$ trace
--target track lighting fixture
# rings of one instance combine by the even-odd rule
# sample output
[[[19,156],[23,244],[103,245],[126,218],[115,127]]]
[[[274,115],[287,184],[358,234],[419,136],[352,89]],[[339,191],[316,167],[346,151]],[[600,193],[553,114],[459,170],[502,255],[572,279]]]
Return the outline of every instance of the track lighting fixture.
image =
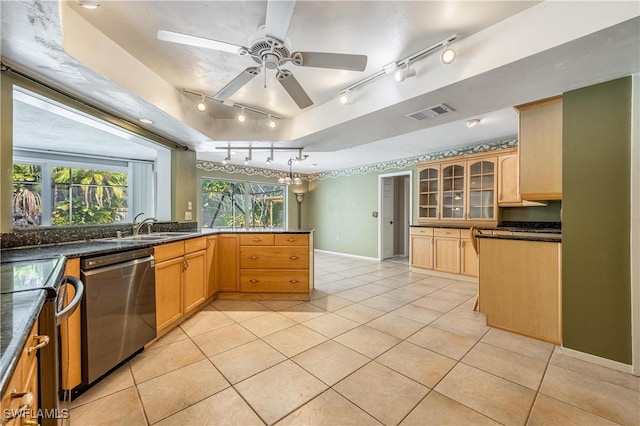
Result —
[[[405,80],[407,78],[412,77],[416,75],[416,70],[412,68],[409,68],[408,64],[400,68],[397,69],[394,75],[394,77],[397,82],[401,82]]]
[[[231,158],[231,150],[229,145],[226,149],[227,149],[227,153],[226,157],[222,160],[222,163],[226,165],[230,160]]]
[[[204,96],[201,96],[201,100],[200,101],[197,105],[197,107],[198,111],[203,112],[205,111],[207,107],[206,108],[205,100]]]
[[[345,88],[339,92],[339,96],[352,91],[370,83],[378,78],[387,74],[393,74],[399,82],[407,78],[414,76],[417,72],[413,69],[409,68],[410,64],[444,47],[447,53],[441,56],[444,56],[443,63],[447,64],[452,62],[455,58],[455,50],[448,48],[448,44],[459,38],[454,34],[436,43],[402,59],[386,64],[381,70],[362,79]],[[399,69],[405,67],[405,71],[398,73]],[[444,62],[444,58],[450,61]]]
[[[346,91],[346,92],[341,93],[339,99],[341,104],[344,105],[348,105],[352,103],[353,101],[353,97],[350,91]]]
[[[244,159],[243,164],[248,165],[252,160],[252,153],[255,151],[263,151],[268,150],[269,154],[266,160],[266,164],[272,164],[274,160],[274,151],[297,151],[297,156],[289,158],[289,162],[293,162],[298,163],[305,160],[310,156],[306,155],[302,155],[303,148],[270,147],[268,147],[236,146],[233,151],[229,144],[227,147],[216,147],[216,149],[226,150],[226,157],[222,160],[222,164],[228,164],[231,160],[231,156],[236,154],[236,151],[248,151],[248,155]]]
[[[455,60],[456,56],[456,51],[448,46],[448,44],[443,47],[445,48],[444,49],[440,57],[441,62],[446,65],[450,64]]]
[[[246,119],[246,117],[244,113],[244,108],[245,107],[241,108],[241,112],[239,116],[238,115],[238,119],[240,122],[244,122]]]
[[[273,160],[273,151],[274,153],[273,146],[270,150],[270,153],[266,160],[266,164],[271,164],[271,163]]]
[[[272,118],[270,114],[268,116],[268,125],[270,128],[274,128],[276,127],[276,123],[275,122]]]

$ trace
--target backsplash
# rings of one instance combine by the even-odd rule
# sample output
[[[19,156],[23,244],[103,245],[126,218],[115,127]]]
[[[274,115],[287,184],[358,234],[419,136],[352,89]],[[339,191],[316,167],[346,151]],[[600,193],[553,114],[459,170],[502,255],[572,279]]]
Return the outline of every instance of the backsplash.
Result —
[[[132,231],[132,225],[128,223],[108,225],[55,227],[45,227],[23,230],[0,234],[0,248],[5,249],[26,246],[60,243],[74,241],[115,237],[119,230],[124,235],[129,235]],[[152,232],[167,232],[194,231],[198,230],[198,222],[159,222],[152,225]]]

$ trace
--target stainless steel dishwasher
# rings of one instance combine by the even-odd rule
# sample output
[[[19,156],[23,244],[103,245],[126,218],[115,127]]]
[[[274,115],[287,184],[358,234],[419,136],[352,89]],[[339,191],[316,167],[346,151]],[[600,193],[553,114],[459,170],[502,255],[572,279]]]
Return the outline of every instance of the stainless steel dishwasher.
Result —
[[[90,385],[123,361],[137,352],[156,337],[155,283],[153,249],[146,248],[81,259],[81,276],[86,288],[82,304],[82,373],[84,385]]]

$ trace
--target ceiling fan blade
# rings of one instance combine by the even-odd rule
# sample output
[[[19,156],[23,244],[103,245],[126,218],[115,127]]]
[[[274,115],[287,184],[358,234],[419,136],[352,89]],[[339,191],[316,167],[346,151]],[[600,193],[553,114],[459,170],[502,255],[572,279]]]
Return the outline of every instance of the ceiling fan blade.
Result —
[[[312,101],[299,83],[295,78],[291,72],[285,69],[281,69],[276,75],[277,79],[288,93],[301,110],[302,109],[314,105]]]
[[[238,54],[241,50],[246,49],[242,46],[236,45],[229,43],[219,41],[170,31],[162,30],[157,31],[157,38],[162,41],[177,43],[192,46],[199,47],[221,51]]]
[[[214,100],[223,101],[231,96],[246,84],[252,79],[260,73],[260,67],[249,67],[243,71],[231,81],[220,90],[213,96]]]
[[[265,27],[265,32],[267,36],[277,39],[281,41],[285,41],[290,25],[296,5],[296,1],[286,0],[269,0],[267,4]]]
[[[329,53],[313,52],[295,52],[291,54],[293,63],[300,66],[346,70],[359,71],[364,71],[367,64],[367,56],[363,55]]]

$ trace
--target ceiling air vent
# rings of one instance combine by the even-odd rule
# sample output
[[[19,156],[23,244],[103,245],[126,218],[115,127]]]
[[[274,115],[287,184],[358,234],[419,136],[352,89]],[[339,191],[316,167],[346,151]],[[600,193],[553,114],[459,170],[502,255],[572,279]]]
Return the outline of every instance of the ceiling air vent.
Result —
[[[435,106],[429,107],[413,113],[407,114],[406,117],[410,118],[417,121],[421,121],[427,119],[433,118],[440,115],[455,111],[453,108],[445,104],[440,104]]]

